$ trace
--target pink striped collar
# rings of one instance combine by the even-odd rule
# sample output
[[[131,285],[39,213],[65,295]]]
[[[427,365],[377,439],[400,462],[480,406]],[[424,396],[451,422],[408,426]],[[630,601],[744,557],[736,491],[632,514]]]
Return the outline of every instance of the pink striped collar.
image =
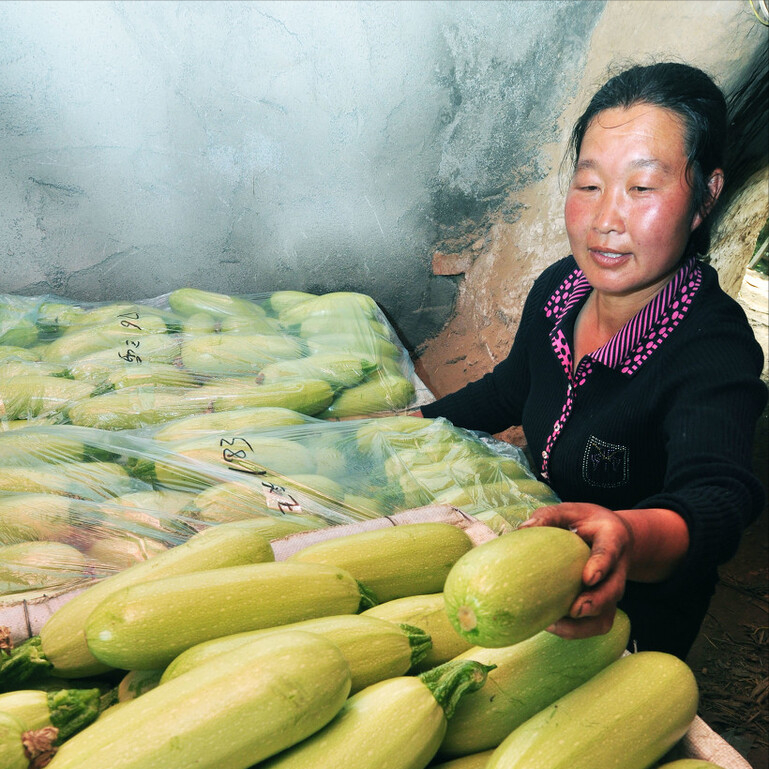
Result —
[[[592,360],[619,371],[631,377],[668,336],[684,317],[702,281],[702,270],[695,256],[688,257],[666,286],[604,345],[589,355]],[[554,326],[550,335],[555,351],[571,379],[571,352],[566,345],[561,326],[573,310],[581,305],[583,298],[593,290],[582,271],[578,268],[570,273],[549,298],[544,307],[545,316],[554,320]]]

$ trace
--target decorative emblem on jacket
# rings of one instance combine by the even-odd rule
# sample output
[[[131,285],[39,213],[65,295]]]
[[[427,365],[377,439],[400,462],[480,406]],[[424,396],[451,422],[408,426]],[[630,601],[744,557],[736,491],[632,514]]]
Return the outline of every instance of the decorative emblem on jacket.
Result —
[[[583,480],[590,485],[605,488],[617,487],[627,483],[629,471],[629,452],[626,446],[606,442],[594,436],[590,436],[585,449],[582,466]]]

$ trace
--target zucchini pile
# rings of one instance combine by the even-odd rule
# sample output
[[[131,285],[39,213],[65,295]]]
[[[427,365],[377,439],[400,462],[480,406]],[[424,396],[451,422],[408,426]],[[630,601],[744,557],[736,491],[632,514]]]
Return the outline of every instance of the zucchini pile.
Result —
[[[420,420],[409,417],[364,418],[366,414],[395,411],[414,403],[413,366],[389,323],[371,297],[349,291],[317,295],[292,290],[238,297],[183,287],[159,298],[138,302],[81,304],[58,297],[0,296],[0,606],[90,583],[184,542],[195,532],[222,523],[258,519],[268,540],[315,528],[369,519],[435,503],[451,504],[482,520],[498,533],[512,530],[537,507],[557,500],[548,487],[534,480],[521,453],[511,453],[504,444],[457,429],[444,420]]]
[[[136,465],[152,455],[154,444],[117,434],[69,425],[50,425],[0,432],[0,606],[12,604],[91,583],[181,544],[202,527],[201,522],[184,511],[196,496],[191,492],[152,483],[136,472]],[[292,516],[264,516],[258,518],[263,534],[273,539],[318,526]]]
[[[192,415],[258,407],[281,407],[322,418],[340,418],[401,409],[415,402],[413,365],[384,314],[369,296],[350,291],[318,295],[289,290],[238,297],[190,288],[182,288],[146,301],[80,304],[54,296],[32,297],[0,295],[0,421],[9,429],[30,421],[63,422],[109,430],[131,429]]]
[[[626,615],[619,611],[609,634],[571,642],[548,633],[549,611],[521,614],[516,642],[503,645],[491,615],[510,616],[509,594],[517,594],[522,604],[553,605],[575,588],[571,579],[556,584],[566,562],[578,569],[584,555],[571,547],[570,532],[546,528],[538,558],[525,528],[474,547],[463,530],[443,523],[408,524],[348,534],[306,546],[284,561],[275,562],[271,546],[250,522],[233,522],[193,535],[187,542],[99,582],[65,604],[47,621],[40,636],[1,652],[0,656],[0,766],[16,769],[47,765],[53,769],[334,769],[466,769],[652,769],[688,730],[697,710],[697,690],[691,670],[674,656],[651,652],[623,655],[630,631]],[[471,572],[498,569],[498,542],[521,559],[508,569],[506,588],[489,591],[467,577]],[[457,607],[474,604],[496,646],[481,646],[468,639]],[[554,564],[542,552],[559,555]]]
[[[306,493],[339,514],[338,523],[369,518],[435,503],[452,505],[481,520],[498,533],[513,530],[538,507],[560,501],[549,487],[535,479],[522,452],[509,445],[456,427],[444,419],[418,419],[404,415],[328,423],[275,408],[236,414],[226,421],[214,414],[174,421],[148,433],[159,444],[158,451],[170,451],[170,457],[143,464],[144,476],[169,488],[199,493],[191,506],[202,521],[217,522],[247,515],[257,502],[239,485],[245,472],[268,468],[271,476],[296,499]],[[231,480],[233,468],[243,471],[238,482],[216,483],[222,479]]]

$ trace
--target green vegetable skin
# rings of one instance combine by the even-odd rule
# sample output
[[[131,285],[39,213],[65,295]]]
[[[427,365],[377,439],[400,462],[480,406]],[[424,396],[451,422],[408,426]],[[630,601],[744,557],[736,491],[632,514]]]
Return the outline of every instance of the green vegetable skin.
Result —
[[[265,366],[276,361],[300,358],[303,353],[303,346],[299,339],[290,335],[256,333],[250,334],[235,334],[213,333],[196,336],[186,336],[182,343],[182,360],[186,369],[195,373],[208,374],[228,375],[257,373]]]
[[[203,521],[219,523],[242,520],[250,520],[254,525],[259,524],[264,536],[271,541],[298,532],[318,528],[317,524],[305,517],[288,515],[277,517],[268,513],[263,489],[257,488],[238,482],[229,482],[211,486],[197,495],[187,508],[187,513]]]
[[[375,419],[365,420],[356,432],[356,441],[361,451],[366,452],[385,449],[389,452],[398,448],[409,449],[420,448],[427,443],[431,452],[436,443],[446,443],[446,448],[439,450],[444,454],[456,441],[456,429],[443,419],[434,420],[415,418],[411,416],[386,416]]]
[[[273,313],[278,314],[302,302],[316,297],[316,295],[307,292],[288,290],[272,292],[268,300],[268,304]]]
[[[113,462],[95,462],[63,462],[58,464],[42,463],[33,467],[0,467],[0,491],[10,492],[45,493],[62,494],[100,502],[106,497],[114,497],[149,487],[130,476],[123,467]]]
[[[302,302],[291,303],[279,313],[279,319],[282,324],[288,326],[301,324],[310,317],[328,317],[335,318],[340,315],[354,315],[366,319],[373,319],[378,312],[378,307],[370,296],[355,292],[332,292],[318,296],[313,296]]]
[[[705,760],[697,759],[681,759],[675,761],[659,765],[658,769],[723,769],[720,766]]]
[[[15,325],[9,328],[3,324],[0,324],[0,345],[17,346],[24,348],[34,345],[38,338],[39,332],[38,328],[29,319],[19,318]]]
[[[205,412],[210,402],[203,396],[202,388],[184,388],[136,385],[92,397],[78,402],[69,409],[68,415],[72,423],[81,426],[110,430],[130,429],[164,422]]]
[[[13,716],[0,711],[0,765],[5,769],[29,769],[30,763],[22,742],[22,735],[25,730],[21,722]]]
[[[358,336],[376,335],[389,340],[389,329],[387,325],[359,310],[351,309],[346,309],[340,312],[320,314],[314,314],[308,317],[299,324],[298,331],[299,335],[304,338],[316,337],[320,335],[328,335],[341,329],[350,330]],[[296,325],[292,327],[293,331],[297,329]]]
[[[171,364],[147,362],[139,366],[132,364],[125,364],[117,368],[113,366],[112,370],[102,370],[100,373],[96,367],[92,370],[90,378],[100,383],[104,386],[112,386],[118,389],[133,386],[143,386],[154,385],[184,388],[192,388],[198,385],[198,379],[191,373]]]
[[[25,731],[35,730],[53,726],[58,730],[57,743],[63,742],[95,720],[99,714],[101,691],[95,689],[62,689],[58,691],[21,690],[0,694],[0,712],[10,714],[19,720]]]
[[[263,308],[248,299],[193,288],[185,287],[173,291],[169,294],[168,301],[170,307],[180,315],[187,317],[200,313],[206,313],[217,318],[224,318],[234,316],[249,316],[264,317],[266,314]]]
[[[332,719],[344,703],[350,688],[350,671],[338,647],[320,637],[296,631],[267,636],[206,663],[193,672],[176,678],[109,712],[64,744],[49,765],[49,769],[200,769],[245,769],[315,733]]]
[[[38,326],[47,330],[56,330],[67,327],[73,323],[80,317],[86,313],[81,307],[71,304],[59,302],[44,302],[38,307],[37,324]]]
[[[107,665],[128,670],[163,668],[183,651],[201,642],[236,633],[287,624],[315,617],[357,613],[362,597],[358,583],[346,571],[325,565],[280,562],[228,567],[174,577],[169,577],[131,586],[111,595],[94,609],[86,623],[85,633],[88,646],[95,657]]]
[[[457,632],[476,645],[488,647],[509,646],[533,636],[566,614],[581,588],[581,575],[590,553],[589,547],[578,535],[567,530],[551,527],[536,527],[513,531],[472,549],[456,563],[447,577],[444,591],[447,613]]]
[[[34,351],[13,345],[0,344],[0,363],[4,363],[14,361],[30,361],[28,362],[38,361],[40,356]]]
[[[491,756],[487,769],[647,769],[666,753],[686,732],[696,715],[698,700],[696,679],[686,664],[674,656],[659,652],[640,652],[617,660],[591,679],[538,713],[512,732]]]
[[[440,749],[441,756],[453,757],[466,755],[497,747],[515,728],[559,698],[583,683],[623,655],[628,641],[631,626],[626,614],[618,610],[611,630],[606,634],[578,640],[567,640],[545,631],[515,645],[493,649],[475,647],[459,655],[456,659],[472,659],[487,665],[495,665],[482,689],[466,696],[458,706]]]
[[[343,390],[329,406],[320,414],[318,418],[338,418],[364,415],[381,411],[392,410],[406,407],[413,400],[415,393],[415,389],[412,383],[404,377],[391,374],[375,374],[372,379],[356,386]]]
[[[136,698],[155,688],[160,682],[164,670],[152,670],[138,671],[134,670],[127,673],[121,680],[117,688],[117,699],[119,704]]]
[[[65,412],[74,404],[89,397],[95,388],[92,384],[52,376],[29,374],[4,379],[0,384],[0,401],[3,405],[3,419],[29,418],[49,413],[61,411]]]
[[[64,326],[73,331],[77,328],[100,326],[107,326],[125,331],[136,331],[136,325],[142,326],[142,320],[146,318],[159,319],[166,319],[170,324],[174,319],[167,311],[144,305],[127,302],[101,304],[87,310],[71,305],[42,305],[41,310],[43,316],[50,316],[50,310],[54,309],[58,314],[56,321],[60,328]],[[154,327],[154,321],[145,325],[149,327]]]
[[[343,388],[358,385],[377,365],[370,359],[366,359],[359,355],[342,351],[343,352],[323,352],[300,358],[268,364],[260,372],[259,379],[265,383],[278,382],[291,378],[318,379],[326,381],[334,388]]]
[[[69,437],[67,425],[57,427],[39,428],[27,431],[23,434],[16,432],[0,433],[0,467],[18,467],[39,466],[46,463],[58,463],[70,461],[83,461],[91,450],[80,440]]]
[[[41,469],[37,467],[0,467],[0,493],[6,492],[19,493],[48,493],[72,496],[85,496],[77,493],[81,489],[76,489],[73,483],[68,478],[63,476],[60,468],[43,466],[47,469]]]
[[[200,388],[198,394],[213,408],[214,412],[229,411],[236,409],[263,407],[280,407],[290,409],[303,414],[315,415],[322,411],[333,401],[334,391],[327,381],[313,379],[301,380],[293,380],[276,384],[258,384],[245,382],[242,378],[222,378]]]
[[[447,662],[472,647],[471,643],[458,634],[451,624],[445,609],[445,603],[443,593],[410,596],[389,601],[373,607],[362,612],[362,616],[369,616],[416,626],[428,634],[432,642],[432,647],[421,662],[415,666],[414,672],[421,672]]]
[[[221,435],[205,435],[172,445],[172,453],[167,457],[155,460],[155,475],[159,483],[172,487],[206,488],[211,486],[212,477],[211,469],[229,467],[228,453],[265,466],[278,473],[286,474],[313,473],[316,469],[315,459],[310,451],[297,442],[277,437],[266,437],[257,432],[243,431],[234,436],[223,439]]]
[[[180,419],[162,427],[152,434],[155,440],[168,441],[186,440],[206,433],[225,432],[236,432],[243,429],[256,430],[311,422],[312,418],[304,414],[283,407],[255,407],[222,412],[210,413]]]
[[[32,541],[0,546],[0,595],[4,595],[42,588],[51,588],[70,585],[83,578],[86,572],[86,559],[78,549],[64,543],[44,541],[40,542]]]
[[[176,334],[154,334],[142,337],[137,347],[126,343],[134,340],[120,340],[112,347],[87,354],[69,361],[65,364],[70,375],[77,380],[90,380],[98,377],[100,373],[123,369],[132,369],[141,370],[147,365],[163,364],[170,366],[177,360],[181,349],[180,336]],[[128,353],[129,348],[133,353]]]
[[[270,628],[218,638],[193,646],[175,658],[162,674],[161,683],[171,680],[207,661],[265,635],[295,629],[320,635],[337,645],[350,666],[352,681],[351,694],[384,679],[403,675],[422,658],[430,646],[429,636],[418,628],[359,615],[340,615],[313,619],[275,628]]]
[[[114,349],[125,354],[129,349],[140,356],[144,342],[148,337],[167,335],[168,329],[162,319],[156,316],[142,313],[141,317],[132,320],[115,318],[104,323],[72,328],[43,348],[43,359],[48,362],[60,362],[69,363],[78,359],[103,350]]]
[[[72,500],[66,496],[54,494],[31,494],[17,493],[4,498],[0,497],[0,545],[8,545],[19,542],[36,540],[59,541],[65,538],[70,529],[70,509]]]
[[[486,769],[489,760],[494,750],[488,750],[479,753],[450,760],[446,762],[438,764],[432,764],[430,769]]]
[[[338,566],[348,571],[375,596],[380,603],[411,595],[440,592],[450,570],[460,557],[472,549],[473,543],[462,529],[445,523],[422,523],[390,527],[348,535],[315,543],[293,554],[288,558],[288,562],[321,563]]]
[[[110,667],[98,661],[87,648],[84,631],[87,619],[96,606],[113,593],[125,587],[154,579],[201,570],[274,559],[274,555],[268,541],[262,536],[260,527],[249,522],[236,522],[215,527],[192,536],[187,542],[96,583],[59,608],[42,627],[40,635],[22,644],[7,657],[0,656],[0,689],[22,682],[37,674],[41,674],[51,669],[57,676],[79,678],[107,671]]]
[[[66,364],[46,363],[39,361],[11,360],[4,360],[0,352],[0,380],[8,379],[12,377],[29,375],[62,376],[66,374],[67,368]]]
[[[360,329],[352,332],[337,328],[327,332],[306,337],[305,342],[310,353],[342,351],[364,355],[376,361],[383,362],[388,360],[398,361],[403,353],[394,343],[368,329]]]
[[[471,661],[456,662],[452,661],[416,677],[396,677],[373,685],[351,697],[331,723],[309,739],[268,761],[261,769],[424,769],[435,754],[457,703],[465,693],[481,687],[486,679],[487,667]]]

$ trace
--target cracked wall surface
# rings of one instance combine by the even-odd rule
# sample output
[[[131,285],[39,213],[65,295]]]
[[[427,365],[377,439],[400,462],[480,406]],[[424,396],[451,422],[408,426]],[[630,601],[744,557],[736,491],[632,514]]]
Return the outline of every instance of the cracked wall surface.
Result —
[[[153,297],[184,285],[231,293],[255,293],[284,289],[315,291],[356,290],[373,295],[418,358],[424,378],[442,393],[487,370],[508,351],[526,291],[539,271],[566,252],[558,169],[567,129],[612,60],[642,56],[679,57],[703,66],[726,85],[759,41],[748,0],[385,0],[157,1],[4,0],[0,12],[0,293],[57,294],[85,301]]]
[[[0,264],[0,293],[57,294],[88,301],[151,297],[186,284],[236,294],[292,288],[312,291],[359,290],[378,300],[412,349],[439,332],[453,312],[459,279],[431,272],[433,251],[467,247],[495,216],[512,223],[519,209],[507,194],[544,175],[540,145],[555,138],[561,105],[574,93],[593,27],[603,12],[604,2],[389,1],[367,2],[91,2],[0,2],[0,211],[0,235],[5,252]]]

